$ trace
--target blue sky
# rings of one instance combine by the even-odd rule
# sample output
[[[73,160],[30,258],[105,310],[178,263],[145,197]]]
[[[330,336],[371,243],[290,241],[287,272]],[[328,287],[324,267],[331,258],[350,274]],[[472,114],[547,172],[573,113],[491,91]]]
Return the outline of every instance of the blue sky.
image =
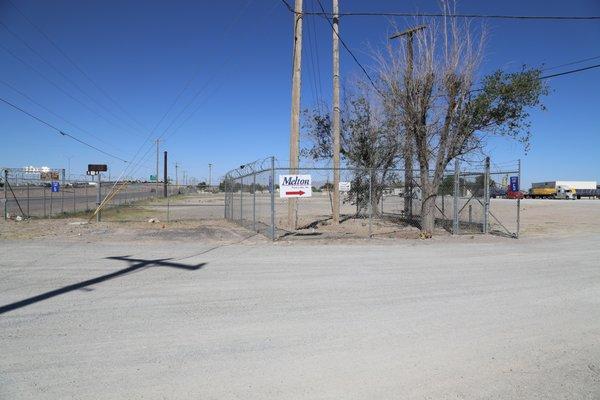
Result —
[[[279,0],[235,0],[219,2],[177,1],[68,1],[12,0],[32,21],[44,30],[75,62],[139,124],[131,119],[78,71],[6,1],[0,2],[0,20],[55,67],[56,71],[1,26],[0,43],[54,82],[55,86],[0,48],[0,79],[87,132],[82,131],[46,111],[0,82],[1,96],[66,131],[127,160],[131,158],[192,76],[196,78],[150,138],[165,134],[161,150],[168,149],[172,163],[177,161],[190,176],[206,179],[208,162],[214,164],[213,176],[217,177],[236,165],[273,154],[284,160],[288,158],[291,69],[292,17]],[[518,144],[503,140],[491,141],[488,150],[497,164],[523,159],[524,182],[555,179],[600,180],[600,113],[600,68],[549,80],[551,94],[543,101],[549,110],[532,112],[533,147],[526,156]],[[600,21],[560,22],[487,20],[486,24],[489,36],[482,74],[500,68],[514,72],[523,64],[553,66],[600,55]],[[66,168],[69,158],[72,173],[82,173],[88,163],[108,163],[114,175],[119,173],[125,165],[72,141],[5,105],[0,103],[1,166],[43,165]],[[463,0],[458,3],[460,13],[547,15],[600,15],[600,4],[597,0],[484,2]],[[341,35],[365,65],[371,63],[368,48],[382,45],[391,28],[387,17],[348,17],[341,20]],[[319,41],[310,46],[326,100],[331,92],[330,32],[325,20],[315,17],[304,24]],[[437,1],[340,0],[341,11],[438,11]],[[305,39],[302,107],[310,107],[315,100],[309,42]],[[343,78],[360,73],[351,59],[342,49],[341,68]],[[153,148],[135,175],[148,176],[154,168],[155,157]],[[590,62],[548,71],[553,73],[600,62],[600,58]],[[316,8],[316,0],[305,0],[305,8]],[[404,18],[394,22],[401,27],[411,23]],[[65,95],[58,87],[80,100],[85,106]],[[140,154],[152,146],[148,142]],[[321,0],[329,8],[330,1]]]

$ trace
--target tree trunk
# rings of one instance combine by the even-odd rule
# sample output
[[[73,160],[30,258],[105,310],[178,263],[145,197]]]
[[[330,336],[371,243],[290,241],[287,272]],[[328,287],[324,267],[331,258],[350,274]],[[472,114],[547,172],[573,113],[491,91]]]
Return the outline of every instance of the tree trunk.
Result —
[[[404,150],[404,212],[405,218],[409,220],[412,219],[412,190],[413,168],[413,154],[411,144],[408,137],[405,139]]]
[[[422,195],[421,214],[421,233],[425,238],[429,238],[433,236],[435,225],[435,211],[437,190],[428,177],[421,176],[421,191]]]

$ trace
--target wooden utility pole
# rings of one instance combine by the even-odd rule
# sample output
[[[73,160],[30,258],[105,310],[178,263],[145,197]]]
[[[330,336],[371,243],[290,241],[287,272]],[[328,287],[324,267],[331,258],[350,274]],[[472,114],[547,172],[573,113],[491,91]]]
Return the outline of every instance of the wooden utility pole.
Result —
[[[338,0],[333,0],[333,94],[332,98],[333,114],[332,128],[333,140],[333,208],[333,224],[339,224],[340,218],[340,194],[339,190],[340,174],[340,100],[339,73],[339,13]]]
[[[412,129],[406,129],[403,149],[404,167],[404,217],[412,219],[412,191],[413,169],[413,159],[414,159],[412,143],[415,133]],[[393,39],[405,36],[407,37],[407,49],[406,47],[407,68],[405,78],[405,86],[412,82],[413,68],[413,36],[418,31],[426,28],[426,25],[420,25],[395,34],[389,38]],[[407,87],[405,90],[409,90]]]
[[[301,65],[303,8],[302,0],[295,0],[294,27],[293,72],[292,91],[291,119],[290,136],[290,174],[298,174],[299,152],[300,107],[301,81]],[[292,230],[296,230],[296,222],[297,198],[288,198],[288,225]]]

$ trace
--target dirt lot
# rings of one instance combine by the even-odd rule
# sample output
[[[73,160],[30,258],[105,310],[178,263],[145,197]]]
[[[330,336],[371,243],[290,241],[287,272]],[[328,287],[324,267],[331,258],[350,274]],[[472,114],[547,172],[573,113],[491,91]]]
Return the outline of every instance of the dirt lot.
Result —
[[[82,213],[76,217],[60,219],[35,219],[24,221],[0,221],[0,239],[37,238],[52,237],[70,240],[93,237],[93,240],[130,240],[146,239],[154,234],[159,240],[169,239],[171,231],[178,240],[221,240],[233,232],[240,236],[245,231],[236,225],[223,221],[223,195],[202,194],[191,196],[182,196],[175,199],[139,203],[135,206],[110,209],[103,213],[103,222],[87,224],[87,219]],[[570,236],[600,233],[600,200],[528,200],[521,201],[520,227],[521,237]],[[290,236],[282,232],[282,240],[305,239],[321,240],[368,238],[370,220],[363,218],[345,218],[341,225],[333,226],[328,215],[329,199],[323,196],[300,204],[299,226],[304,227],[300,235]],[[401,224],[392,218],[384,220],[373,219],[370,228],[374,239],[416,239],[420,236],[417,228]],[[490,221],[494,229],[501,230],[498,221],[511,231],[516,231],[517,218],[516,201],[492,198],[491,209],[494,216]],[[265,198],[257,201],[257,223],[262,222],[266,225],[270,224]],[[278,200],[276,209],[278,226],[285,226],[285,203]],[[437,240],[450,237],[444,229],[438,228]],[[252,206],[247,200],[244,204],[244,210],[251,210]],[[250,224],[251,215],[244,214],[246,225]],[[352,209],[347,206],[341,210],[351,215]],[[213,234],[198,233],[210,228]],[[393,209],[388,203],[387,210]],[[189,239],[184,233],[189,231]],[[150,219],[158,222],[148,223]],[[222,229],[223,233],[215,233]]]
[[[202,200],[214,205],[214,199],[180,198],[175,208],[189,219],[166,221],[162,204],[150,204],[104,214],[106,222],[86,224],[83,218],[0,222],[0,399],[311,399],[600,399],[600,201],[524,201],[522,211],[523,236],[519,240],[487,235],[450,236],[443,231],[431,241],[384,235],[371,238],[286,237],[274,243],[232,223],[209,217],[219,206],[196,207]],[[510,209],[512,203],[494,202],[496,212]],[[353,220],[354,228],[364,230],[363,221]],[[411,233],[415,228],[396,228]]]

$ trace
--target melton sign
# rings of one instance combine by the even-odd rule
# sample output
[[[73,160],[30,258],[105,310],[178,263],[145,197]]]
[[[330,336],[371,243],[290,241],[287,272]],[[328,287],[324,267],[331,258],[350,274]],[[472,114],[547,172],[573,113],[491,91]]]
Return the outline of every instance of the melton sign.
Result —
[[[311,175],[279,175],[280,198],[291,198],[312,197],[312,190]]]

